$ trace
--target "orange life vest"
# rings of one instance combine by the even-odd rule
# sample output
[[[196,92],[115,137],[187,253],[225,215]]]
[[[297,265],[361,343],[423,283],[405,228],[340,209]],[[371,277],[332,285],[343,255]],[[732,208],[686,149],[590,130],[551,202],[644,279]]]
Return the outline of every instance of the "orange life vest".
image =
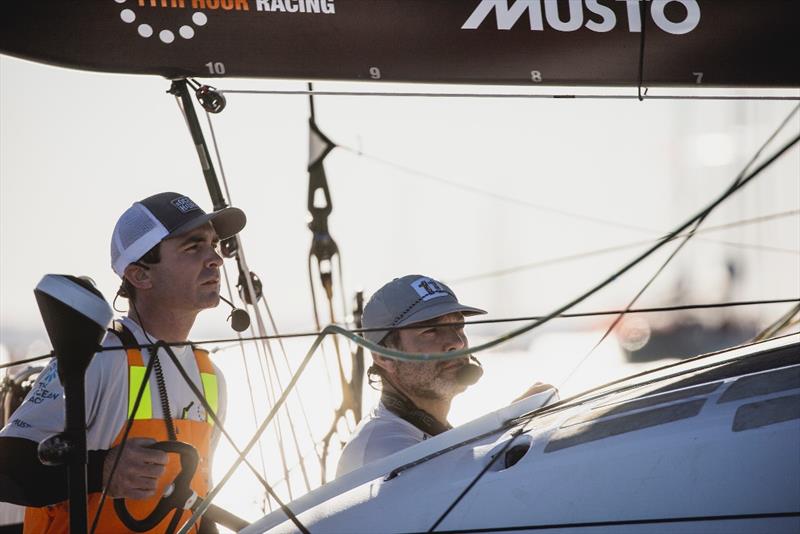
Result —
[[[179,419],[173,421],[178,440],[194,446],[198,452],[199,460],[197,470],[190,484],[191,489],[200,497],[204,497],[208,492],[210,484],[210,444],[213,428],[211,417],[207,415],[206,421]],[[39,508],[27,508],[24,523],[24,534],[69,534],[69,502],[65,501],[57,504]],[[162,441],[169,440],[164,419],[152,419],[153,396],[147,383],[128,437],[144,437]],[[180,460],[177,454],[168,454],[168,463],[164,474],[159,480],[154,497],[141,500],[126,500],[127,509],[134,518],[141,519],[154,510],[167,486],[174,480],[180,470]],[[216,374],[206,351],[194,348],[195,359],[202,381],[204,395],[211,408],[216,412],[218,395]],[[145,369],[140,349],[130,347],[127,351],[129,386],[129,418],[133,410],[135,399],[144,377]],[[121,521],[114,510],[112,499],[107,497],[102,510],[96,534],[115,534],[131,532]],[[88,498],[88,525],[92,524],[100,502],[101,493],[89,493]],[[171,512],[149,533],[164,533],[173,516]],[[191,515],[190,510],[184,510],[178,526],[187,521]],[[124,431],[124,424],[114,441],[113,446],[120,445]],[[198,532],[197,524],[192,531]]]

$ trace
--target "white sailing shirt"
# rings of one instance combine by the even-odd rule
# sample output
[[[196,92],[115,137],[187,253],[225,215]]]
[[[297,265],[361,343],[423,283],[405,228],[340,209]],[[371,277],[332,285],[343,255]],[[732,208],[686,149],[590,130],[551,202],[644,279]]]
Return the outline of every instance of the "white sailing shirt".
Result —
[[[416,427],[390,411],[383,403],[379,403],[358,425],[351,438],[342,451],[337,467],[336,477],[339,477],[362,466],[385,457],[432,437]]]
[[[129,386],[127,353],[123,350],[95,353],[85,373],[87,434],[87,450],[109,450],[127,420]],[[37,380],[23,402],[0,432],[0,436],[23,438],[38,442],[64,430],[65,416],[64,391],[57,374],[57,360],[53,358]],[[164,349],[160,347],[159,356],[173,419],[181,418],[202,421],[206,421],[206,414],[201,402],[197,399]],[[172,348],[176,357],[199,391],[204,391],[192,348],[188,346]],[[158,387],[154,371],[149,378],[154,419],[163,419],[164,415],[158,395]],[[224,378],[215,366],[218,385],[218,416],[223,423],[227,400]],[[123,317],[122,322],[141,344],[150,343],[141,328],[135,321]],[[103,343],[104,347],[120,346],[121,342],[116,335],[107,334]],[[211,445],[213,449],[219,436],[219,429],[215,427]],[[141,350],[145,366],[150,358],[149,351]]]
[[[343,450],[337,466],[336,478],[340,476],[430,438],[431,436],[389,410],[383,403],[379,403],[358,425]],[[543,402],[542,406],[557,402],[560,398],[557,390],[553,390],[550,396]]]

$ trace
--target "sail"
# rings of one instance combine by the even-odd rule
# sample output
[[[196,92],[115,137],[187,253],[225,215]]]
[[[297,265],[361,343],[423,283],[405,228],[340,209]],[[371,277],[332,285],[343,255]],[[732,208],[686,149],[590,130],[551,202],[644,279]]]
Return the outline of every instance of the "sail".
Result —
[[[9,0],[0,9],[0,53],[65,67],[98,71],[176,77],[245,77],[407,82],[604,86],[662,86],[799,87],[800,77],[794,55],[800,33],[800,2],[793,0],[652,0],[641,4],[636,0],[307,0],[111,0],[83,2]]]

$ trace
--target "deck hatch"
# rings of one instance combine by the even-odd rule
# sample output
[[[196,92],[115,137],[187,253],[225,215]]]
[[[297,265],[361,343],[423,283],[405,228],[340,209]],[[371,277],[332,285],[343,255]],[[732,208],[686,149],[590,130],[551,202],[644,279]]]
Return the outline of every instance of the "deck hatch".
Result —
[[[734,418],[732,429],[735,432],[750,430],[795,419],[800,419],[800,395],[791,395],[756,402],[740,406],[736,411]]]
[[[677,391],[653,395],[650,391],[646,396],[641,395],[612,403],[604,404],[596,407],[586,414],[572,418],[565,423],[562,428],[608,416],[619,414],[640,409],[709,394],[718,389],[722,382],[716,382],[699,386],[695,386]]]
[[[725,403],[787,390],[800,388],[800,366],[790,367],[743,377],[731,384],[728,388],[721,396],[717,403]]]
[[[565,428],[563,427],[553,434],[543,452],[548,453],[602,439],[693,417],[698,414],[706,401],[705,399],[698,399],[682,403],[674,404],[653,409],[612,418],[605,420],[591,420]]]

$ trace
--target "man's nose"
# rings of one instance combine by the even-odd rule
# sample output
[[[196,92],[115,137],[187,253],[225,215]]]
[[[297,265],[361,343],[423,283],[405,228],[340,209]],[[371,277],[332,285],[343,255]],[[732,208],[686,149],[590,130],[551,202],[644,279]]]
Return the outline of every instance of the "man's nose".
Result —
[[[215,248],[211,248],[210,253],[206,261],[206,266],[209,268],[218,268],[222,266],[223,260],[221,256]]]
[[[467,343],[466,336],[462,330],[449,330],[444,349],[443,352],[459,350],[467,347]]]

